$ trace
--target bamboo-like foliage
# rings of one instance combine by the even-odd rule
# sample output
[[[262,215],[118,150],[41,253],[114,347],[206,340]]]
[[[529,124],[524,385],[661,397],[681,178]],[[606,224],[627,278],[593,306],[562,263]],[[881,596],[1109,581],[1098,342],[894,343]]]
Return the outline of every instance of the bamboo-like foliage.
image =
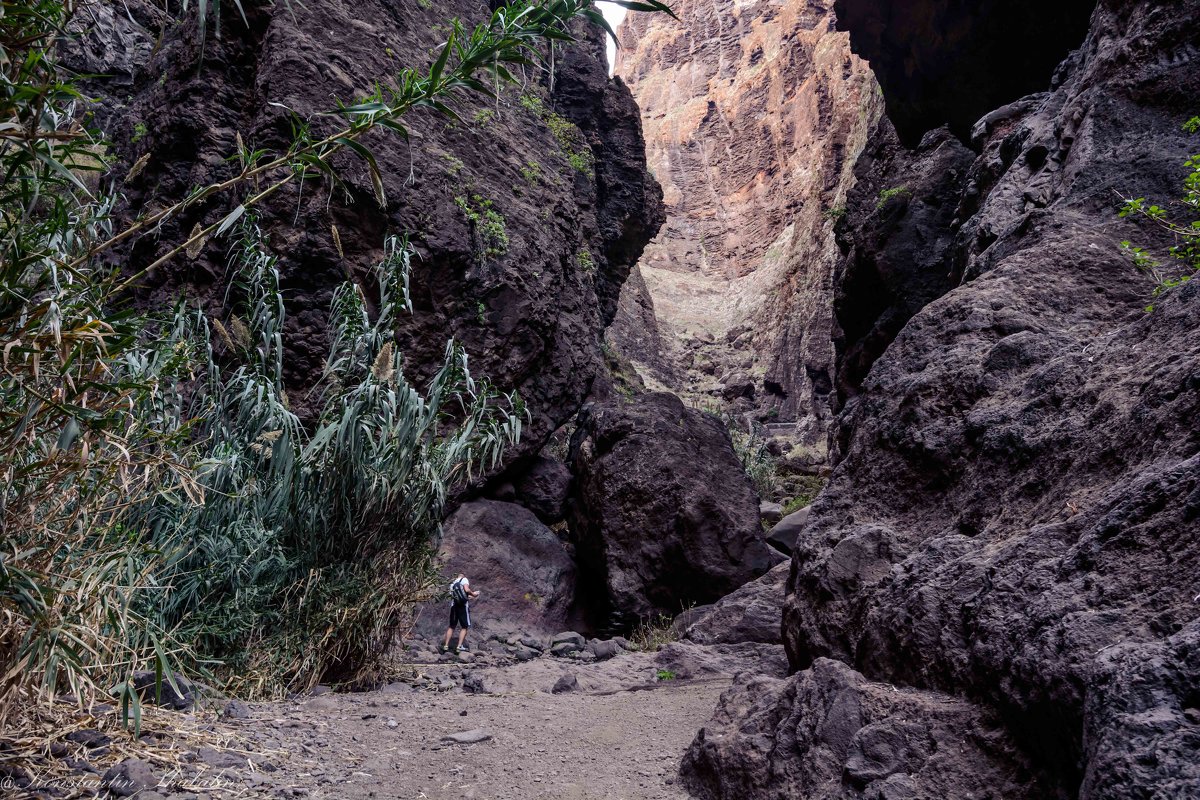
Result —
[[[348,281],[335,292],[331,310],[332,347],[321,382],[324,404],[314,429],[307,434],[288,405],[282,379],[285,317],[274,257],[268,253],[255,226],[247,224],[235,252],[244,310],[218,329],[231,331],[226,344],[238,366],[224,375],[211,357],[207,385],[197,396],[202,407],[197,430],[207,445],[200,472],[205,503],[185,508],[163,499],[139,512],[156,534],[155,547],[170,556],[171,568],[160,576],[162,621],[206,658],[230,658],[240,679],[259,691],[302,690],[324,678],[357,679],[369,672],[432,575],[430,558],[449,488],[480,464],[496,464],[506,446],[519,440],[524,410],[519,400],[471,379],[464,350],[450,341],[442,365],[424,394],[407,382],[395,340],[397,317],[409,307],[407,289],[410,252],[404,240],[388,239],[385,258],[375,271],[381,297],[377,317],[370,319],[361,287]]]
[[[71,8],[59,2],[0,2],[0,350],[0,719],[25,690],[70,691],[84,702],[97,689],[92,677],[99,667],[129,706],[132,692],[125,678],[134,668],[165,663],[170,655],[153,620],[140,609],[135,599],[153,557],[148,545],[118,523],[128,506],[164,486],[198,499],[188,468],[190,445],[183,430],[159,425],[191,360],[187,344],[167,329],[154,350],[133,351],[141,325],[132,316],[109,309],[114,274],[89,264],[66,266],[111,233],[109,199],[92,194],[86,176],[100,168],[98,138],[75,122],[78,93],[53,62],[53,42],[69,18]]]

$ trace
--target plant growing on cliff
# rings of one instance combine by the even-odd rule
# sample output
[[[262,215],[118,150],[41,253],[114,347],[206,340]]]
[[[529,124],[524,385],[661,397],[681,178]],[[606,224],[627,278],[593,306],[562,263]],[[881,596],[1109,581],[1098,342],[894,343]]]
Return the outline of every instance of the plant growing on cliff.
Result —
[[[542,171],[540,163],[534,160],[530,160],[524,166],[520,168],[520,173],[522,177],[529,185],[534,186],[539,185],[542,175]]]
[[[899,197],[906,197],[911,195],[911,190],[906,186],[900,186],[882,190],[877,197],[876,210],[881,210],[892,200]]]
[[[493,208],[492,201],[474,193],[469,199],[462,195],[454,197],[454,201],[481,238],[483,244],[482,255],[486,258],[496,258],[508,252],[509,242],[505,218]]]
[[[377,202],[384,207],[387,203],[382,174],[372,152],[361,141],[370,131],[381,130],[409,137],[401,119],[416,109],[429,109],[458,120],[450,102],[468,91],[495,98],[495,86],[518,82],[507,66],[532,64],[542,58],[540,45],[549,40],[574,40],[569,28],[574,19],[586,19],[612,31],[600,12],[587,0],[546,0],[502,6],[494,11],[488,21],[467,30],[458,19],[451,22],[446,41],[429,69],[404,68],[390,84],[377,83],[372,92],[347,105],[340,102],[329,116],[343,119],[343,126],[319,137],[308,121],[294,119],[294,139],[282,153],[251,149],[240,142],[233,161],[241,167],[235,175],[194,189],[184,199],[138,219],[122,231],[97,243],[65,266],[77,270],[85,261],[143,234],[159,230],[163,224],[211,198],[251,186],[239,203],[214,223],[196,227],[188,238],[127,279],[130,284],[179,254],[201,248],[209,239],[229,232],[246,211],[287,186],[322,176],[336,186],[345,186],[332,161],[338,153],[349,152],[363,161]],[[671,12],[657,0],[611,0],[631,10]],[[580,168],[590,165],[590,151],[567,155]],[[63,0],[41,0],[46,5],[63,8]]]
[[[560,115],[546,108],[541,99],[535,95],[525,94],[520,99],[520,104],[545,124],[558,143],[562,152],[573,168],[590,178],[594,177],[594,157],[582,133],[576,125]]]
[[[586,248],[582,248],[576,255],[576,264],[585,275],[594,275],[596,270],[596,264],[590,250]]]
[[[1181,197],[1175,203],[1188,218],[1173,215],[1169,209],[1150,202],[1145,197],[1125,198],[1119,216],[1143,218],[1169,235],[1174,241],[1167,251],[1174,264],[1173,268],[1162,264],[1145,249],[1126,240],[1121,245],[1136,267],[1150,275],[1156,283],[1153,295],[1156,297],[1191,280],[1200,269],[1200,154],[1193,154],[1184,161],[1184,167],[1189,170],[1183,181]],[[1200,133],[1200,117],[1193,117],[1182,127],[1186,133]],[[1152,311],[1154,306],[1148,306],[1147,310]]]

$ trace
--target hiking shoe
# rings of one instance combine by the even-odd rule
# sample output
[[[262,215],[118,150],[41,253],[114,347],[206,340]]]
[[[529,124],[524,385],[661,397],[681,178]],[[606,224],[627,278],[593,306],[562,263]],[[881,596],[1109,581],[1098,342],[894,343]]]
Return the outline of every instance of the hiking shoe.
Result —
[[[460,646],[459,645],[458,651],[467,651],[471,648],[465,643]]]

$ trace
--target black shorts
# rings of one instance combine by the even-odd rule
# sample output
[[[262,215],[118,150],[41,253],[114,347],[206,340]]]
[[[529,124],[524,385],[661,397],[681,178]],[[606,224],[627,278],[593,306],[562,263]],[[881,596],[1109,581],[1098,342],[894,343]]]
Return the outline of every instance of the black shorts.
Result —
[[[453,628],[457,626],[467,629],[471,627],[469,608],[469,603],[465,601],[453,603],[450,614],[449,628]]]

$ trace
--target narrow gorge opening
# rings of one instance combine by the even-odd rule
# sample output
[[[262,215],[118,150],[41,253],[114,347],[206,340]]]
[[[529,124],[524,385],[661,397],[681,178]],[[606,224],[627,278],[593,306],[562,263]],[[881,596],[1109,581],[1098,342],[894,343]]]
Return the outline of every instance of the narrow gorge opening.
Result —
[[[943,126],[950,131],[943,168],[965,170],[971,159],[971,127],[987,112],[1051,86],[1058,65],[1083,39],[1095,0],[1074,0],[1047,10],[1032,2],[967,8],[955,3],[890,4],[831,2],[677,3],[678,21],[664,16],[637,16],[621,24],[612,67],[640,104],[649,168],[663,188],[667,219],[626,283],[608,341],[649,387],[674,391],[691,404],[725,413],[769,435],[772,451],[799,472],[819,472],[830,458],[829,433],[837,412],[857,390],[871,364],[914,313],[955,285],[962,275],[963,247],[946,240],[925,253],[929,243],[912,240],[913,231],[925,226],[952,231],[966,213],[944,191],[958,174],[909,203],[911,188],[872,180],[895,156],[881,151],[880,126],[896,130],[893,151],[917,148],[924,134]],[[848,217],[864,218],[876,210],[889,218],[868,243],[855,242]]]

